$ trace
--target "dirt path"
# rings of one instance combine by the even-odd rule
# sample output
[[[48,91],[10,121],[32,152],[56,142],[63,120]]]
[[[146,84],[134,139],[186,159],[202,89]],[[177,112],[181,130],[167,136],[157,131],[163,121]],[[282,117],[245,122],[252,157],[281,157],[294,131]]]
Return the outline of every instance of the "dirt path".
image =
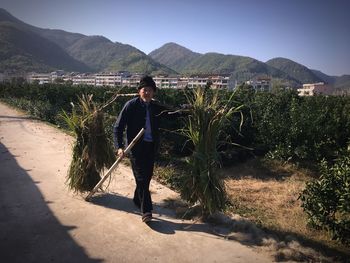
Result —
[[[162,207],[165,198],[176,198],[177,194],[153,181],[151,188],[155,204],[155,220],[149,225],[143,224],[130,198],[133,191],[134,183],[130,168],[120,167],[113,177],[108,194],[94,198],[92,202],[85,202],[81,197],[71,194],[65,185],[65,177],[70,160],[72,138],[60,131],[41,122],[32,120],[21,113],[0,103],[0,262],[272,262],[271,258],[237,242],[226,240],[213,234],[212,227],[205,224],[197,223],[188,229],[184,228],[193,222],[175,219],[173,211]]]

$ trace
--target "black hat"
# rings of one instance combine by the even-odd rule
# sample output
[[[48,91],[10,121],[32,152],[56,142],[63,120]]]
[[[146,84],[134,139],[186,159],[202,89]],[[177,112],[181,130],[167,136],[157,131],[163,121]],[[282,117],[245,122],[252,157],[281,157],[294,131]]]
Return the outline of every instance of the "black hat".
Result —
[[[140,81],[139,85],[138,86],[138,90],[139,90],[144,87],[152,87],[155,92],[157,88],[155,83],[153,79],[151,78],[153,77],[147,76],[143,76]]]

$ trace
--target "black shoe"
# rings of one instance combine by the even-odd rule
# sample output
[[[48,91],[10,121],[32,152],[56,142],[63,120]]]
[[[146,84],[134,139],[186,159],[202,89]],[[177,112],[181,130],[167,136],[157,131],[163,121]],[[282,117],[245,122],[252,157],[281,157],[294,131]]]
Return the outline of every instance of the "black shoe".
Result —
[[[152,220],[152,213],[150,212],[145,212],[147,213],[143,213],[142,217],[142,221],[145,223],[146,223]]]

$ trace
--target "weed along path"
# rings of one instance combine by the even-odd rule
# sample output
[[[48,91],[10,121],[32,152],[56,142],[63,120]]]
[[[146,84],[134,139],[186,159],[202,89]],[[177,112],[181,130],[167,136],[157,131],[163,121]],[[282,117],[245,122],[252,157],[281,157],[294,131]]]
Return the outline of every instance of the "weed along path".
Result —
[[[165,207],[164,199],[177,198],[177,194],[154,181],[151,188],[155,204],[155,220],[148,225],[141,222],[140,216],[134,207],[131,197],[134,185],[131,169],[122,165],[114,173],[109,183],[108,193],[95,196],[87,203],[81,196],[75,195],[66,188],[65,179],[71,156],[71,148],[72,138],[59,130],[46,124],[29,118],[19,112],[0,103],[0,262],[7,262],[260,262],[270,262],[274,260],[267,255],[235,241],[225,239],[214,234],[213,226],[201,223],[176,219],[174,211]]]

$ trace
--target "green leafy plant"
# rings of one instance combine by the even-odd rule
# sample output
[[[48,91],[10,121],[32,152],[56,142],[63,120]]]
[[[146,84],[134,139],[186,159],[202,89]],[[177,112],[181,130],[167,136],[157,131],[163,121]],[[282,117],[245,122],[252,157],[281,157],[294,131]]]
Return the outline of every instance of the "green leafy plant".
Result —
[[[314,181],[307,183],[306,187],[303,191],[300,196],[302,203],[302,207],[307,214],[309,219],[309,223],[313,226],[323,228],[331,231],[333,238],[339,240],[343,243],[350,244],[350,152],[347,152],[337,159],[334,165],[329,165],[324,159],[321,163],[321,174],[320,178]]]

